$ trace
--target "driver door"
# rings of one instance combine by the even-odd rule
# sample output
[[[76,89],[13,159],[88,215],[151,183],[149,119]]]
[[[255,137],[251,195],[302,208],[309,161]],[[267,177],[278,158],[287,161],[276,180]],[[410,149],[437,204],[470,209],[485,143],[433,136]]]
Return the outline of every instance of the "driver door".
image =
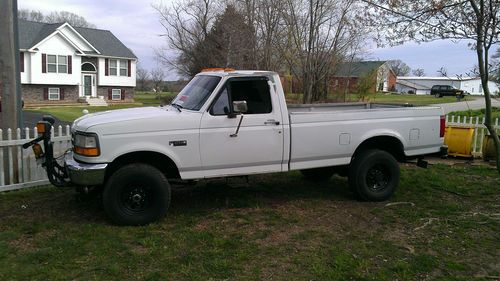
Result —
[[[230,78],[218,94],[207,112],[203,114],[200,127],[200,149],[203,173],[204,177],[214,177],[236,175],[246,175],[254,173],[275,172],[281,171],[283,156],[283,128],[280,110],[276,96],[271,97],[271,88],[266,77]],[[231,106],[233,101],[246,101],[248,109],[246,113],[236,115]],[[236,131],[241,118],[241,124],[238,134],[234,136]]]

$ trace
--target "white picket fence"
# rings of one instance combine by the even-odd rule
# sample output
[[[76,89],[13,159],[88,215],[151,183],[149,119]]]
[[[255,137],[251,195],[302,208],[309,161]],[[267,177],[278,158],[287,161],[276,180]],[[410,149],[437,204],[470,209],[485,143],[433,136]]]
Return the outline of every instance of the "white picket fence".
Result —
[[[3,140],[4,132],[0,131],[0,192],[35,186],[49,184],[45,170],[39,165],[37,165],[35,157],[31,148],[24,150],[21,146],[38,135],[36,128],[26,128],[14,130],[9,129],[6,133],[7,139]],[[457,116],[446,116],[447,126],[462,126],[475,128],[472,152],[474,156],[481,157],[481,147],[484,137],[487,131],[484,125],[484,118]],[[54,142],[54,156],[63,155],[65,151],[71,147],[71,139],[70,126],[66,126],[63,133],[63,127],[60,126],[52,130],[52,138]],[[494,122],[497,133],[500,133],[499,119],[497,118]],[[18,159],[15,162],[14,158]]]
[[[45,170],[39,165],[38,165],[33,152],[31,148],[25,149],[21,148],[23,144],[35,138],[38,134],[36,127],[31,129],[29,128],[13,130],[8,129],[5,135],[0,128],[0,192],[34,186],[48,184],[49,182]],[[71,139],[70,126],[67,125],[63,134],[63,127],[59,126],[52,129],[52,138],[54,142],[54,156],[62,155],[65,151],[71,147]],[[6,135],[6,139],[2,138]]]

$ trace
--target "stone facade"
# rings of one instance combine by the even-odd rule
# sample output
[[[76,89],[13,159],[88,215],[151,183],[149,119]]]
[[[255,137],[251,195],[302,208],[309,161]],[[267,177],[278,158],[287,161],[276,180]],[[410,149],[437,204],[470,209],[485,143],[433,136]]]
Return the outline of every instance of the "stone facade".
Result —
[[[23,99],[26,104],[49,104],[47,103],[54,104],[75,103],[78,99],[78,87],[69,85],[44,85],[26,84],[22,84],[21,88]],[[58,88],[64,90],[64,95],[60,94],[60,100],[49,100],[44,98],[44,88]]]

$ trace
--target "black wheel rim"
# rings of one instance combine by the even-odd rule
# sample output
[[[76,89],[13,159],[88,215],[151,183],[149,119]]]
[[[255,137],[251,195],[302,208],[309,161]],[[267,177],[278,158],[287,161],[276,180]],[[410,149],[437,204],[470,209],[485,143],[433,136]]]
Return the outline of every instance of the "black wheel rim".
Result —
[[[130,185],[124,188],[123,188],[121,193],[120,200],[120,204],[125,212],[132,214],[136,214],[141,213],[148,209],[152,206],[153,202],[153,198],[151,189],[145,186],[137,185]]]
[[[388,185],[390,181],[390,174],[388,170],[385,166],[381,164],[378,164],[373,166],[368,170],[366,178],[366,183],[368,187],[371,191],[378,192],[379,192],[385,189]]]

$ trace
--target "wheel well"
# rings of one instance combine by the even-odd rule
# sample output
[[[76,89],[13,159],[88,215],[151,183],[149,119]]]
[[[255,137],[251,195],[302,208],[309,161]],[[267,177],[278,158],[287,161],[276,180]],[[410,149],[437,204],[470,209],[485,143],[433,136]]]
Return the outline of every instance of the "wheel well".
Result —
[[[405,157],[403,145],[400,140],[395,137],[387,136],[376,136],[378,137],[373,137],[366,140],[361,143],[357,148],[354,154],[354,157],[358,153],[365,150],[372,149],[378,149],[383,150],[389,153],[394,156],[396,160],[400,162],[404,161]]]
[[[180,174],[176,165],[169,157],[163,154],[157,152],[145,151],[139,151],[125,154],[117,158],[107,167],[105,179],[112,175],[116,170],[125,165],[133,163],[142,163],[152,165],[166,175],[167,178],[180,178]]]

